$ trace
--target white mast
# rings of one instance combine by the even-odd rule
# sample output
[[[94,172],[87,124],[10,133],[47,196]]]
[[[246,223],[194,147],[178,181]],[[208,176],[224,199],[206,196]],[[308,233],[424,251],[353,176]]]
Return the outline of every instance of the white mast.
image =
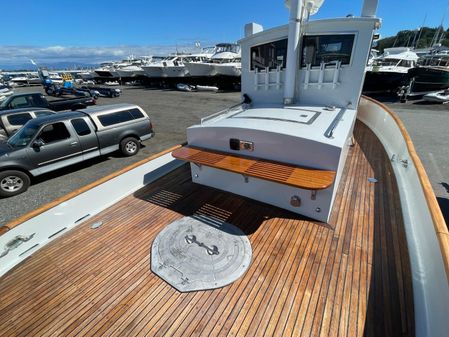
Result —
[[[292,104],[294,99],[296,75],[297,71],[298,51],[299,47],[300,25],[302,17],[303,0],[292,0],[290,6],[289,29],[288,38],[287,55],[286,74],[284,90],[284,104]]]
[[[364,17],[376,17],[376,13],[378,4],[378,0],[365,0],[363,6],[361,16]]]

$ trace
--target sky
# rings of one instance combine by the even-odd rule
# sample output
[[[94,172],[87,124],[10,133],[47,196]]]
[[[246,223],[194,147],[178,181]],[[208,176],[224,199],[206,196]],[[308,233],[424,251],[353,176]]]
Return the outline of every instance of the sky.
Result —
[[[61,62],[93,63],[126,58],[129,54],[140,55],[163,54],[168,52],[183,51],[193,47],[198,40],[204,47],[220,42],[233,42],[242,37],[244,25],[249,22],[261,23],[266,29],[288,23],[288,12],[283,0],[233,0],[219,1],[207,0],[173,1],[131,0],[80,0],[74,1],[58,0],[21,0],[7,1],[3,0],[1,18],[2,33],[0,37],[0,68],[7,68],[16,65],[28,63],[31,57],[39,64]],[[384,21],[380,33],[382,37],[395,35],[398,30],[419,28],[423,23],[427,26],[437,27],[448,8],[448,0],[379,0],[378,15]],[[363,0],[325,0],[320,10],[313,18],[327,18],[351,14],[360,15]],[[444,25],[449,26],[449,12]]]

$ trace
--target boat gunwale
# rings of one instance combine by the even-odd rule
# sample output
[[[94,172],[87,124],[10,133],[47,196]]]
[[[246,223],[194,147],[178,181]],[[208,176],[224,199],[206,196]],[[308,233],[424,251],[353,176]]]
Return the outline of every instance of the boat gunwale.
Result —
[[[13,220],[0,227],[0,237],[12,229],[29,220],[34,217],[39,215],[67,201],[104,183],[111,180],[120,175],[130,171],[133,169],[160,157],[177,149],[186,144],[185,142],[171,147],[127,166],[108,175],[91,183],[86,185],[52,201]]]
[[[420,182],[429,211],[437,238],[440,246],[440,250],[442,257],[448,282],[449,282],[449,232],[444,217],[442,213],[431,184],[420,158],[419,157],[410,136],[403,123],[395,112],[384,104],[372,98],[362,95],[361,97],[380,107],[388,113],[393,119],[397,125],[405,141],[406,146],[411,159],[416,170],[417,175]]]

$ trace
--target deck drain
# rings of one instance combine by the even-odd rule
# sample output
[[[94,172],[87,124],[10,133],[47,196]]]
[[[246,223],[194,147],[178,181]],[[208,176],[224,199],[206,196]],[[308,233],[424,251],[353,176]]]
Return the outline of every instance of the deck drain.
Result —
[[[91,229],[96,229],[100,227],[103,223],[104,222],[99,221],[101,222],[97,222],[91,225]]]
[[[179,291],[184,292],[213,289],[225,286],[240,278],[246,271],[251,263],[252,251],[250,243],[247,237],[239,228],[227,223],[221,223],[203,216],[201,220],[190,217],[185,217],[171,223],[158,234],[153,243],[151,251],[151,270]]]

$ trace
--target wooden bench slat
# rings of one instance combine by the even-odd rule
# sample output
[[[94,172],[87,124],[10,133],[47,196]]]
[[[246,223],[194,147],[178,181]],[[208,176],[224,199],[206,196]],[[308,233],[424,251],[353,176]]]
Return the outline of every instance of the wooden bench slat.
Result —
[[[272,162],[265,160],[254,158],[231,155],[221,152],[185,146],[172,152],[172,156],[178,159],[232,172],[257,178],[271,181],[309,190],[318,190],[325,189],[331,186],[334,181],[336,173],[335,171],[316,169],[303,168],[294,165],[277,162]]]

